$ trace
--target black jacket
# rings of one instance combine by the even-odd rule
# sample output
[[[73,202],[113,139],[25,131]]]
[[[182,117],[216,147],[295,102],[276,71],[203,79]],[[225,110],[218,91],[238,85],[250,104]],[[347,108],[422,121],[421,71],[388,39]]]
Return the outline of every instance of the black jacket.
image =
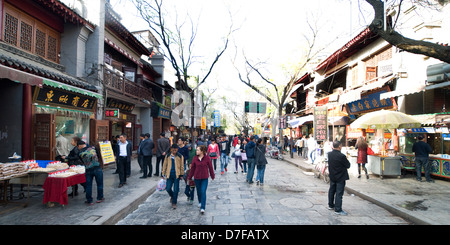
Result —
[[[340,152],[340,151],[332,149],[334,150],[330,152],[329,151],[328,156],[329,176],[331,181],[336,182],[342,182],[349,179],[349,175],[348,174],[347,169],[350,168],[350,163],[345,155]]]

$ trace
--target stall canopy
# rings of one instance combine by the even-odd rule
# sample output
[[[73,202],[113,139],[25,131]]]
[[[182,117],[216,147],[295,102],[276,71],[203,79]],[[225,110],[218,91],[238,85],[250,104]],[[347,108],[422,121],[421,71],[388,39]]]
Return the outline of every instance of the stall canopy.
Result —
[[[409,128],[417,128],[421,127],[421,122],[417,120],[411,116],[397,111],[379,110],[380,111],[371,112],[364,115],[359,118],[349,125],[352,128],[359,128],[368,129],[366,128],[375,129],[386,129]]]
[[[308,115],[306,116],[305,116],[293,119],[293,120],[288,121],[288,124],[293,128],[300,126],[307,122],[315,120],[313,115]]]

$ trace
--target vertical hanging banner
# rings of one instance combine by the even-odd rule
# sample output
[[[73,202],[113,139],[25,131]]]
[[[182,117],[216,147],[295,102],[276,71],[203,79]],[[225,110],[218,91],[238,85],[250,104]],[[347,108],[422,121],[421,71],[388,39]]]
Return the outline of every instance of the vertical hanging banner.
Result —
[[[220,127],[220,111],[216,110],[215,110],[213,114],[214,118],[214,127]]]
[[[201,120],[201,129],[204,130],[206,129],[206,117],[202,117]]]
[[[314,107],[314,137],[316,141],[325,141],[327,140],[328,130],[328,123],[327,116],[328,110],[327,106],[322,106],[318,107]]]

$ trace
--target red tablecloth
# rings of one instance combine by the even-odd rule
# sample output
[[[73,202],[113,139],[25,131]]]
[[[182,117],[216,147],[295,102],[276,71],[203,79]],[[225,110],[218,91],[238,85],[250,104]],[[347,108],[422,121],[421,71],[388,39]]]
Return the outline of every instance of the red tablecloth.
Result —
[[[44,190],[44,194],[43,203],[45,204],[49,202],[56,202],[62,205],[67,205],[68,203],[67,188],[70,186],[86,182],[85,174],[78,174],[66,178],[48,177],[46,179],[43,186]]]

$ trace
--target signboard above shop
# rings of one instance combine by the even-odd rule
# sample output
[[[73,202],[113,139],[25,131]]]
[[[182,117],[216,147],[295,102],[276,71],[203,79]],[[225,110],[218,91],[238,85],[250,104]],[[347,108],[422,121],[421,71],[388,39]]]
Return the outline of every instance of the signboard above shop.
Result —
[[[396,107],[395,99],[391,98],[385,99],[380,99],[380,94],[385,93],[390,91],[389,87],[386,86],[378,90],[361,95],[361,99],[347,104],[349,113],[354,115],[355,114],[360,114],[369,112],[376,111],[383,109],[391,109]]]
[[[34,102],[38,103],[49,104],[47,105],[62,107],[70,109],[74,109],[92,111],[94,111],[97,100],[96,98],[65,90],[51,87],[44,86],[43,88],[36,87],[35,93],[33,98]]]

